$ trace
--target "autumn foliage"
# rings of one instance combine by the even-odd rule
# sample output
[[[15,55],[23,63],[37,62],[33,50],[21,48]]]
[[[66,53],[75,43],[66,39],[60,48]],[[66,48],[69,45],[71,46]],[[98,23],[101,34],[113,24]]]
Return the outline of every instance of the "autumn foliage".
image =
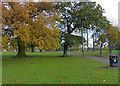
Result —
[[[3,25],[2,30],[3,36],[2,40],[3,48],[9,51],[9,50],[14,49],[12,50],[17,49],[19,50],[18,52],[20,52],[20,48],[21,47],[27,48],[29,44],[33,44],[37,46],[39,49],[43,49],[47,50],[49,49],[54,50],[58,48],[59,48],[59,35],[60,37],[58,26],[56,23],[56,20],[59,20],[58,12],[56,11],[55,10],[55,4],[52,2],[41,2],[37,3],[33,2],[20,3],[16,2],[11,2],[9,3],[3,3],[2,16],[2,23]],[[17,48],[17,45],[21,45],[19,46]]]

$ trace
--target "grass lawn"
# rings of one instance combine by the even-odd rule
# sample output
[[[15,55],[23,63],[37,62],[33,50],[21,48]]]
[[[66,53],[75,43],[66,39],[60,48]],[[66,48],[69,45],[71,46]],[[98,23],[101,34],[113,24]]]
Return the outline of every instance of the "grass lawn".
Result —
[[[105,51],[105,50],[102,51],[102,55],[100,55],[100,51],[98,50],[94,51],[85,51],[85,55],[90,56],[95,56],[107,58],[109,57],[109,51]],[[120,52],[120,49],[119,51],[117,50],[112,50],[112,55],[118,55],[118,52]],[[68,51],[71,53],[81,54],[82,56],[82,51]]]
[[[64,84],[62,83],[67,84],[118,84],[118,70],[117,68],[111,69],[106,69],[101,67],[105,66],[109,66],[107,64],[100,62],[95,61],[90,59],[82,59],[82,57],[78,56],[69,55],[70,57],[63,58],[58,56],[60,56],[63,54],[60,52],[38,52],[30,53],[32,52],[27,52],[27,55],[31,55],[35,57],[31,58],[10,58],[12,57],[17,54],[15,53],[17,52],[4,52],[2,53],[3,57],[3,60],[2,77],[2,83],[5,84]]]

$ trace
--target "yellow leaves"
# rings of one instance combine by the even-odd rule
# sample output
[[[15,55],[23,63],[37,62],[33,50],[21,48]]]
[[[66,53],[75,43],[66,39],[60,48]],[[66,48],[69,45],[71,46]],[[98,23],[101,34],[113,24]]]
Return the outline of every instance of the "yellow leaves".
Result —
[[[25,9],[22,5],[19,4],[21,3],[12,3],[10,2],[9,4],[11,8],[9,9],[8,10],[4,4],[3,9],[3,18],[6,19],[8,19],[4,21],[6,25],[10,25],[16,23],[18,21],[26,21],[26,20],[29,16]]]
[[[6,34],[3,38],[2,36],[2,44],[6,44],[8,40],[7,36]]]
[[[34,24],[34,28],[37,28],[37,30],[35,30],[35,33],[39,33],[38,32],[40,33],[36,35],[41,37],[39,37],[39,41],[38,45],[36,42],[36,45],[40,46],[37,48],[42,49],[46,49],[44,50],[50,49],[54,50],[60,47],[59,42],[58,36],[59,37],[60,36],[59,29],[55,27],[55,22],[54,17],[50,17],[52,16],[46,18],[46,17],[43,16],[45,15],[40,15],[42,16],[39,16]],[[44,47],[41,47],[42,46]]]
[[[7,50],[8,51],[13,49],[17,49],[16,44],[16,40],[11,37],[8,35],[4,35],[2,38],[2,48]]]
[[[38,47],[41,51],[43,48],[43,46],[39,45]]]
[[[17,28],[21,27],[21,23],[18,21],[16,22],[10,26],[12,27],[10,28]]]
[[[104,43],[106,39],[106,35],[102,33],[103,34],[99,35],[99,40],[103,43]]]
[[[105,48],[104,46],[104,50],[108,50],[109,48],[107,45]]]
[[[45,11],[47,12],[46,15],[43,13],[42,12],[40,13],[41,10],[46,10],[54,8],[54,3],[50,4],[51,3],[26,3],[26,7],[25,7],[21,4],[20,6],[20,3],[9,3],[11,7],[9,11],[5,6],[4,4],[3,9],[3,17],[4,23],[3,21],[4,26],[10,26],[11,32],[11,33],[15,34],[13,36],[20,39],[15,39],[6,35],[2,38],[4,38],[4,45],[5,45],[7,49],[8,44],[9,46],[8,42],[10,42],[10,45],[13,46],[12,48],[16,49],[15,45],[13,45],[17,43],[17,41],[21,41],[21,43],[28,44],[32,43],[37,45],[39,49],[54,49],[59,48],[59,39],[58,37],[60,36],[59,29],[56,27],[57,25],[55,20],[59,20],[59,18],[57,14],[56,15],[54,11],[52,11],[52,15],[51,13],[48,17],[49,11]],[[37,17],[34,22],[33,19],[34,14],[38,16]],[[40,10],[38,13],[37,10]]]
[[[8,47],[5,48],[7,49],[5,50],[10,51],[10,48]]]
[[[14,17],[13,19],[14,23],[16,20]]]
[[[37,8],[34,8],[34,11],[37,12]]]
[[[44,49],[44,45],[45,43],[42,37],[39,37],[38,42],[37,44],[39,49],[41,50]]]
[[[109,40],[113,42],[119,41],[118,40],[118,34],[117,27],[113,27],[112,24],[110,27],[106,28],[107,30],[107,34],[106,34]]]
[[[60,19],[59,18],[59,16],[55,14],[54,14],[53,18],[56,20]]]
[[[17,29],[19,30],[14,31],[14,33],[16,36],[21,38],[21,42],[22,41],[26,43],[29,43],[30,41],[30,30],[29,26],[25,24],[25,22],[22,23],[24,24]]]
[[[11,24],[11,22],[12,21],[8,20],[8,23]]]

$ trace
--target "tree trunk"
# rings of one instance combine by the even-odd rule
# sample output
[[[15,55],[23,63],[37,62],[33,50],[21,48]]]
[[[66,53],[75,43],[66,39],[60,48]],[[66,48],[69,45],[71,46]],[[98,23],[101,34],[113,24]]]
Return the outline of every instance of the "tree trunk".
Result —
[[[111,55],[112,53],[111,44],[109,40],[108,41],[109,51]]]
[[[83,57],[84,59],[84,43],[83,32],[83,28],[82,31],[82,47]]]
[[[87,52],[89,47],[88,46],[88,29],[87,32]]]
[[[84,49],[83,51],[83,60],[84,58]]]
[[[34,45],[32,43],[31,48],[31,52],[34,52]]]
[[[67,55],[68,45],[66,41],[64,45],[63,57],[67,57]]]
[[[100,55],[102,55],[102,43],[100,46]]]
[[[93,52],[94,50],[94,33],[93,35]]]
[[[39,51],[42,52],[42,50]]]
[[[82,41],[82,53],[83,51],[83,46],[84,48],[83,41],[84,43],[83,36],[83,27],[81,31]]]
[[[110,54],[112,54],[112,49],[109,49]]]
[[[25,46],[24,45],[20,45],[19,41],[18,43],[18,52],[16,56],[14,57],[23,58],[28,56],[25,54]]]

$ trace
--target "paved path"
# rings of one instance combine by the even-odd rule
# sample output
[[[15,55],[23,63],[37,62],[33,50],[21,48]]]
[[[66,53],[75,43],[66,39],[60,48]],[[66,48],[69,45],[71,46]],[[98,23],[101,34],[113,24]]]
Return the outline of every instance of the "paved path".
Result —
[[[109,64],[109,60],[98,57],[92,56],[84,56],[86,58],[91,59],[105,63]],[[70,54],[80,56],[81,56],[83,55],[72,53],[67,53]]]

